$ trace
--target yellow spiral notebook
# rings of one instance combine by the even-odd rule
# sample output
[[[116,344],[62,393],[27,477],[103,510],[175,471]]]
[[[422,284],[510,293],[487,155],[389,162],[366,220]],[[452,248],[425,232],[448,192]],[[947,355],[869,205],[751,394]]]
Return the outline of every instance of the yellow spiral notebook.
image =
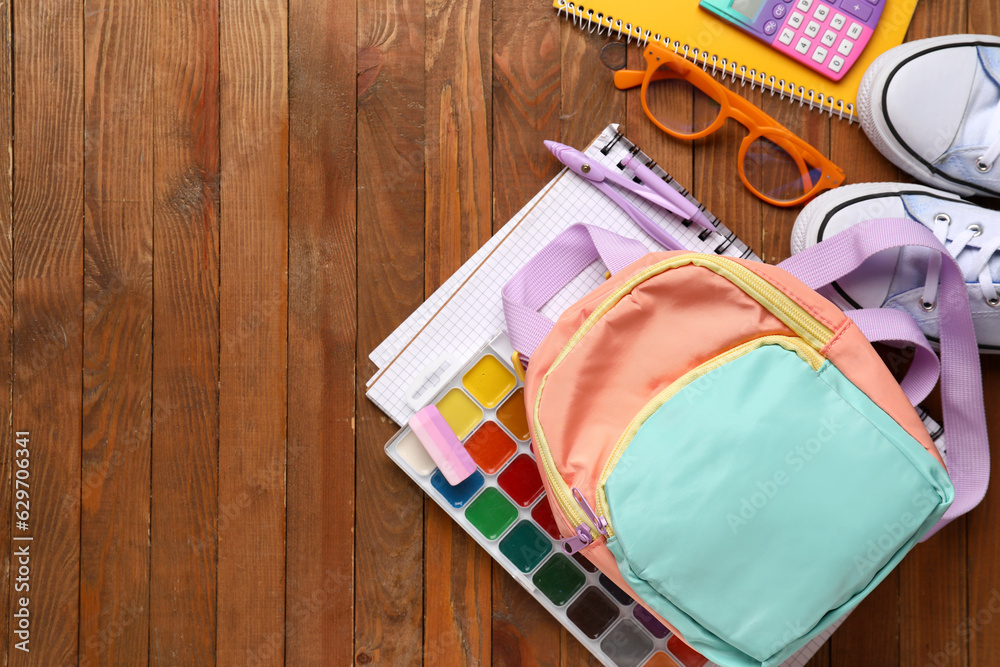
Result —
[[[717,76],[758,86],[794,101],[845,119],[854,118],[856,96],[863,74],[872,61],[887,50],[902,43],[918,0],[887,0],[880,20],[864,51],[845,76],[838,83],[827,79],[732,25],[725,22],[699,7],[698,0],[553,0],[553,8],[583,30],[641,43],[655,41],[697,63]]]

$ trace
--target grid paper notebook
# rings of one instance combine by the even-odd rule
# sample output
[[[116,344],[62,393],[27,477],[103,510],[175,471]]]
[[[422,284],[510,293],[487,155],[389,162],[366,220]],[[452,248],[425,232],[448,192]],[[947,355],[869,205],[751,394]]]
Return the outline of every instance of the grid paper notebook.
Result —
[[[522,265],[558,234],[574,223],[592,224],[643,242],[651,251],[664,250],[640,229],[623,210],[578,175],[563,169],[369,356],[379,369],[369,381],[366,395],[399,424],[405,424],[421,405],[413,394],[432,395],[437,380],[446,379],[449,368],[457,368],[504,327],[500,289]],[[733,257],[759,259],[752,251],[655,163],[651,168],[695,204],[718,226],[718,232],[710,233],[693,224],[684,226],[679,218],[628,192],[618,191],[690,250]],[[646,162],[650,160],[612,124],[584,151],[592,159],[610,168],[621,168],[621,161],[633,152]],[[541,312],[553,318],[603,281],[604,268],[597,261],[547,304]]]

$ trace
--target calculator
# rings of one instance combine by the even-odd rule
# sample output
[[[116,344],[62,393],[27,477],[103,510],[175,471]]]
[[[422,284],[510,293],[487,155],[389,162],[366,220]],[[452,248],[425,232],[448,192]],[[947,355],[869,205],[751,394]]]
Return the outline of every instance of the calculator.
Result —
[[[700,6],[767,43],[776,49],[834,81],[840,80],[854,64],[869,41],[881,16],[886,0],[701,0]]]

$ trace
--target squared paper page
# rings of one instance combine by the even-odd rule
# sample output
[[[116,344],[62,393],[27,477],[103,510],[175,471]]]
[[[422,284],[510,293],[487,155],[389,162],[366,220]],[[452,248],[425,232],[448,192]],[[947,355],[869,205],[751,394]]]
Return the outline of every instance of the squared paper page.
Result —
[[[367,396],[399,424],[405,424],[415,411],[405,397],[415,379],[423,377],[427,368],[445,354],[458,363],[468,358],[504,326],[500,289],[522,265],[559,233],[574,223],[592,224],[643,242],[651,251],[662,250],[618,206],[580,177],[565,168],[397,329],[369,357],[381,368],[368,383]],[[686,228],[677,217],[628,192],[618,191],[690,250],[759,260],[750,249],[706,210],[707,217],[718,225],[718,231],[699,238],[704,230],[693,224]],[[617,125],[609,125],[585,152],[590,158],[610,168],[616,168],[635,146],[617,132]],[[559,313],[602,282],[604,269],[597,261],[541,309],[549,317]],[[698,202],[670,178],[666,181],[698,205]],[[658,175],[667,176],[658,166],[653,169]]]

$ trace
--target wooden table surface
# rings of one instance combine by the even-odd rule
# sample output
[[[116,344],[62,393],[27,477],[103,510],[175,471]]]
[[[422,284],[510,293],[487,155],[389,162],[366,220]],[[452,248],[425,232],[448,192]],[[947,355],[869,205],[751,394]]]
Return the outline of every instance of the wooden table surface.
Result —
[[[560,20],[545,0],[15,0],[0,5],[0,134],[11,157],[0,181],[0,308],[9,335],[0,336],[0,369],[12,388],[0,397],[5,420],[0,465],[0,528],[5,534],[0,592],[12,611],[28,596],[30,653],[17,649],[19,619],[0,613],[3,664],[80,665],[573,665],[594,663],[585,650],[386,458],[382,446],[397,428],[364,397],[371,350],[559,170],[542,139],[583,146],[614,120],[769,262],[785,258],[795,213],[766,206],[746,192],[736,177],[737,126],[695,145],[669,140],[644,118],[636,92],[618,93],[596,56],[604,40]],[[1000,656],[1000,494],[996,490],[980,508],[913,552],[844,625],[812,665],[999,665]],[[876,153],[857,126],[822,116],[745,87],[742,92],[830,155],[854,182],[906,179]],[[921,0],[908,37],[967,32],[1000,33],[997,0]],[[992,357],[983,363],[992,431],[1000,433],[1000,364]],[[14,456],[16,432],[28,432],[28,489]],[[29,491],[27,529],[13,519],[17,490]]]

